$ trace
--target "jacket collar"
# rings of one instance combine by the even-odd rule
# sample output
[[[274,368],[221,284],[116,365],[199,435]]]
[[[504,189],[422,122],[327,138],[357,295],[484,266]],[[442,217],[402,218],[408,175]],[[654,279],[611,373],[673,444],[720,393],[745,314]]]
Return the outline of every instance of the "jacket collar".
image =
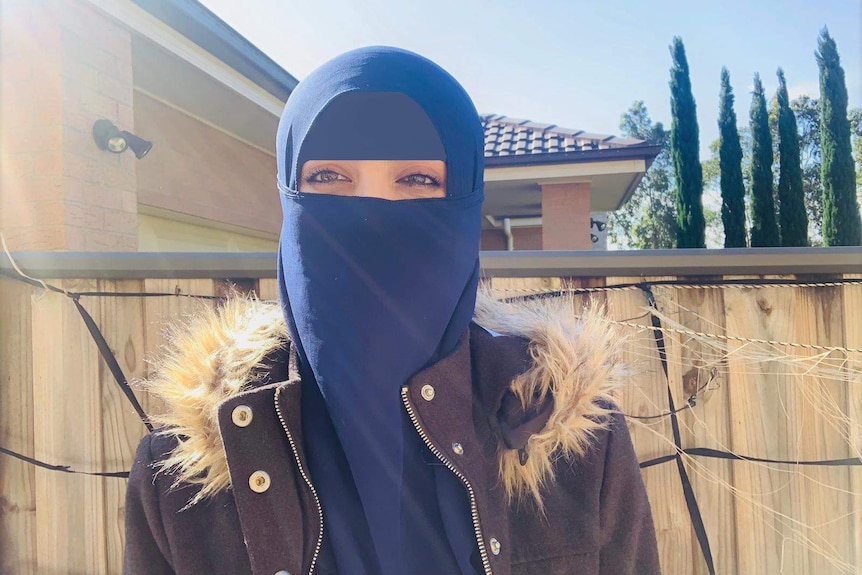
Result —
[[[470,333],[471,372],[476,401],[501,436],[502,446],[497,450],[499,478],[509,499],[531,495],[541,507],[541,489],[552,479],[552,464],[558,456],[578,457],[584,454],[598,429],[607,426],[615,394],[626,374],[619,361],[623,340],[598,308],[586,308],[577,316],[574,300],[568,297],[502,304],[487,293],[480,293]],[[280,381],[298,379],[296,353],[292,353],[281,307],[276,303],[234,296],[217,309],[204,308],[184,325],[171,329],[168,350],[155,364],[154,376],[142,385],[166,404],[165,412],[151,418],[162,427],[158,433],[177,438],[176,446],[160,466],[175,475],[176,481],[200,485],[195,502],[226,489],[231,485],[218,420],[218,408],[223,401],[245,391]],[[411,382],[447,367],[446,359],[411,378]]]

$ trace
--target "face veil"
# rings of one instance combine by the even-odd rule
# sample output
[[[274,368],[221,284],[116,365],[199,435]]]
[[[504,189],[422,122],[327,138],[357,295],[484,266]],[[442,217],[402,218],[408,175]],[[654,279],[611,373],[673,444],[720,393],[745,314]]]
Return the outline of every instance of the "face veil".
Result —
[[[435,492],[433,472],[419,460],[414,429],[406,429],[400,389],[413,374],[451,353],[469,326],[476,296],[483,173],[483,133],[476,110],[463,88],[444,70],[423,57],[395,48],[368,48],[346,53],[320,67],[299,84],[284,107],[277,138],[278,184],[284,217],[279,249],[280,295],[292,341],[297,350],[303,377],[303,418],[310,472],[321,496],[329,536],[323,540],[339,573],[418,573],[417,554],[410,546],[410,534],[444,529],[442,525],[426,525],[428,516],[440,517],[435,502],[422,495]],[[309,160],[445,160],[447,197],[396,201],[299,193],[302,163]],[[435,565],[461,563],[456,550],[441,547]]]

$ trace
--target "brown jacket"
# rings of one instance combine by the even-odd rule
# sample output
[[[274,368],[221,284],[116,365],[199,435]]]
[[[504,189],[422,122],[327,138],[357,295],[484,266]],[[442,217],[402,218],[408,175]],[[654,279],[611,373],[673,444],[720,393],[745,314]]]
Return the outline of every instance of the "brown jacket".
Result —
[[[650,508],[624,418],[613,410],[613,393],[624,381],[615,359],[621,340],[595,312],[576,320],[572,301],[556,300],[550,303],[505,305],[481,296],[473,325],[450,356],[414,376],[402,389],[402,401],[419,434],[431,450],[464,484],[470,503],[478,549],[486,574],[658,574],[658,555]],[[325,521],[304,459],[298,376],[279,305],[238,298],[230,301],[217,312],[204,311],[187,329],[175,332],[173,350],[160,363],[159,376],[146,385],[167,403],[161,431],[144,437],[138,449],[127,492],[125,574],[130,575],[325,574],[315,571]]]

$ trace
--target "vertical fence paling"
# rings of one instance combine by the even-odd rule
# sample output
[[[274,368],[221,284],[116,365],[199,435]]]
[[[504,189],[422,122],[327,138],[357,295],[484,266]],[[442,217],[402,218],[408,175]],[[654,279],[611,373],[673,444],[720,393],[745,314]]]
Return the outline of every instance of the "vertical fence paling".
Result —
[[[843,290],[844,309],[842,314],[846,347],[850,349],[862,350],[862,288],[845,286]],[[855,567],[862,565],[862,467],[851,467],[849,471],[850,479],[850,507],[852,530],[853,535],[848,538],[855,552],[850,558]],[[850,432],[850,456],[862,457],[862,391],[858,382],[855,386],[848,385],[846,391],[847,396]],[[862,352],[851,352],[846,359],[862,363]],[[862,279],[862,274],[854,274],[846,277]]]
[[[74,306],[62,295],[47,293],[33,299],[32,326],[34,433],[35,457],[42,460],[56,460],[84,470],[105,469],[104,436],[102,426],[102,394],[99,375],[101,361],[96,347]],[[43,469],[36,469],[36,523],[37,571],[50,573],[62,570],[94,574],[107,572],[105,479],[76,475],[71,476]],[[95,290],[98,282],[91,280],[67,280],[60,282],[63,288],[77,291]],[[87,302],[89,309],[99,301]]]
[[[8,279],[0,279],[0,445],[11,448],[29,457],[34,456],[34,421],[31,334],[31,299],[32,289],[28,286]],[[9,574],[35,575],[36,547],[36,491],[35,484],[36,470],[32,465],[18,460],[0,456],[0,547],[0,573]]]
[[[677,388],[681,393],[676,405],[682,406],[687,397],[707,386],[697,401],[697,409],[686,410],[678,415],[684,445],[709,447],[725,451],[730,450],[729,408],[725,394],[716,392],[724,382],[713,374],[722,373],[721,365],[715,365],[716,350],[686,335],[670,332],[666,338],[671,358],[671,380],[679,383]],[[703,458],[688,460],[686,464],[694,491],[699,502],[705,529],[710,538],[711,550],[717,573],[737,573],[734,532],[726,526],[736,524],[736,512],[735,499],[722,484],[733,484],[733,462],[726,460]],[[724,290],[680,290],[657,286],[655,290],[657,301],[665,303],[665,313],[692,331],[725,335],[726,329]],[[706,575],[708,571],[699,547],[693,545],[693,573]]]
[[[117,387],[73,305],[65,296],[0,278],[0,445],[27,455],[86,471],[127,470],[144,427]],[[694,457],[684,461],[704,519],[718,573],[842,573],[862,563],[862,526],[860,518],[862,467],[802,468]],[[683,447],[706,447],[777,459],[826,459],[859,456],[862,392],[856,384],[807,378],[804,387],[788,366],[774,362],[745,360],[737,352],[749,344],[730,341],[726,376],[698,397],[697,408],[679,413]],[[0,455],[0,573],[119,573],[121,564],[124,480],[57,473]],[[829,288],[695,289],[653,288],[660,312],[689,329],[722,335],[862,348],[862,285]],[[202,305],[215,305],[186,298],[134,298],[86,297],[81,300],[98,324],[127,377],[131,379],[148,375],[147,359],[157,354],[164,341],[163,326]],[[691,524],[674,462],[643,469],[643,475],[652,503],[665,573],[707,573]],[[632,415],[653,415],[667,410],[667,386],[650,329],[628,329],[632,339],[625,358],[634,366],[636,377],[620,398],[621,408]],[[671,391],[677,408],[684,406],[689,395],[711,377],[704,363],[715,350],[687,336],[669,331],[665,334]],[[50,282],[77,291],[173,293],[205,295],[220,293],[217,280],[83,280]],[[641,461],[674,452],[669,419],[630,422],[631,432]],[[649,326],[643,291],[601,292],[580,298],[604,301],[612,318]],[[562,287],[561,278],[490,280],[497,288],[550,290]],[[664,278],[618,277],[581,280],[583,286],[610,285]],[[832,427],[815,409],[834,406],[848,414],[849,420]],[[277,281],[262,279],[256,289],[263,299],[277,299]],[[136,391],[148,414],[163,409],[150,396]],[[793,349],[792,354],[803,359],[821,352]],[[799,543],[807,540],[821,548],[820,554]],[[850,433],[850,446],[841,436]]]
[[[845,534],[852,533],[852,518],[847,515],[852,503],[849,468],[832,469],[813,467],[802,470],[803,478],[800,498],[803,503],[803,515],[808,524],[807,537],[815,542],[829,554],[841,559],[841,563],[817,553],[807,555],[810,573],[822,573],[841,568],[852,573],[854,568],[850,558],[853,551],[851,541]],[[847,435],[849,429],[844,420],[834,419],[831,425],[819,425],[822,418],[811,406],[824,413],[848,413],[847,385],[827,378],[814,377],[804,386],[797,386],[793,391],[806,391],[806,404],[797,399],[795,418],[799,425],[797,432],[798,457],[805,459],[821,456],[830,459],[850,457]],[[841,287],[823,287],[802,292],[802,304],[797,305],[796,342],[842,347],[846,347],[843,318],[837,311],[845,309]],[[823,355],[809,350],[804,356],[813,357],[821,356],[830,363],[841,357],[834,351]],[[821,485],[829,486],[827,490],[822,490]]]
[[[94,311],[98,313],[97,320],[103,334],[127,379],[133,381],[144,377],[145,327],[145,299],[129,297],[103,297],[84,302]],[[104,362],[99,363],[99,383],[102,391],[101,418],[104,441],[104,468],[110,470],[127,469],[134,456],[139,439],[146,430],[136,412],[130,408],[128,401]],[[105,488],[106,536],[107,566],[122,564],[123,541],[123,515],[125,492],[125,481],[102,479]],[[109,281],[101,280],[98,287],[100,291],[111,293],[140,293],[145,291],[144,280]]]
[[[621,399],[621,408],[627,413],[642,416],[650,416],[668,411],[667,391],[668,385],[657,350],[653,332],[647,328],[651,325],[646,297],[640,289],[607,293],[610,319],[637,323],[645,328],[632,333],[631,329],[623,331],[631,339],[624,360],[633,366],[633,376]],[[663,571],[670,573],[694,573],[694,550],[698,546],[693,534],[676,463],[670,462],[645,469],[642,473],[650,499],[657,533],[661,534],[659,541],[659,553]],[[630,420],[630,430],[640,459],[645,460],[673,453],[671,422],[669,418],[642,421]],[[666,277],[614,277],[607,280],[608,285],[614,285],[670,279]],[[685,405],[674,367],[671,371],[670,385],[676,404]]]
[[[745,343],[730,341],[729,346],[729,365],[732,378],[726,386],[731,415],[729,428],[730,446],[735,453],[774,453],[776,458],[786,456],[777,452],[776,438],[780,431],[781,422],[775,417],[781,403],[774,395],[776,386],[771,382],[764,382],[768,377],[768,365],[752,364],[737,352]],[[781,533],[774,530],[774,519],[768,511],[758,506],[759,501],[751,501],[751,494],[759,493],[763,502],[770,509],[780,509],[780,502],[774,495],[780,475],[759,465],[737,466],[734,470],[734,484],[740,494],[736,503],[737,526],[745,526],[735,532],[739,572],[748,573],[780,573],[779,559],[781,555]],[[761,324],[762,314],[758,310],[755,297],[759,296],[756,290],[730,290],[725,295],[727,336],[769,339],[778,334],[768,333]],[[755,279],[741,277],[735,279]]]

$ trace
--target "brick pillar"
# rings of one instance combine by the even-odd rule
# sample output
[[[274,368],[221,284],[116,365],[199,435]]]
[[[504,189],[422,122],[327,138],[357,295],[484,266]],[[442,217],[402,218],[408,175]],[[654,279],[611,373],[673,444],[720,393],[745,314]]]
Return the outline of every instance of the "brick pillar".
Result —
[[[589,250],[592,246],[590,235],[590,189],[588,183],[573,183],[569,184],[542,184],[542,250]]]
[[[135,158],[130,151],[117,155],[99,150],[92,137],[92,124],[99,118],[108,118],[121,129],[133,131],[131,47],[129,32],[80,0],[3,0],[0,9],[0,116],[0,224],[11,250],[137,251],[137,206]]]

